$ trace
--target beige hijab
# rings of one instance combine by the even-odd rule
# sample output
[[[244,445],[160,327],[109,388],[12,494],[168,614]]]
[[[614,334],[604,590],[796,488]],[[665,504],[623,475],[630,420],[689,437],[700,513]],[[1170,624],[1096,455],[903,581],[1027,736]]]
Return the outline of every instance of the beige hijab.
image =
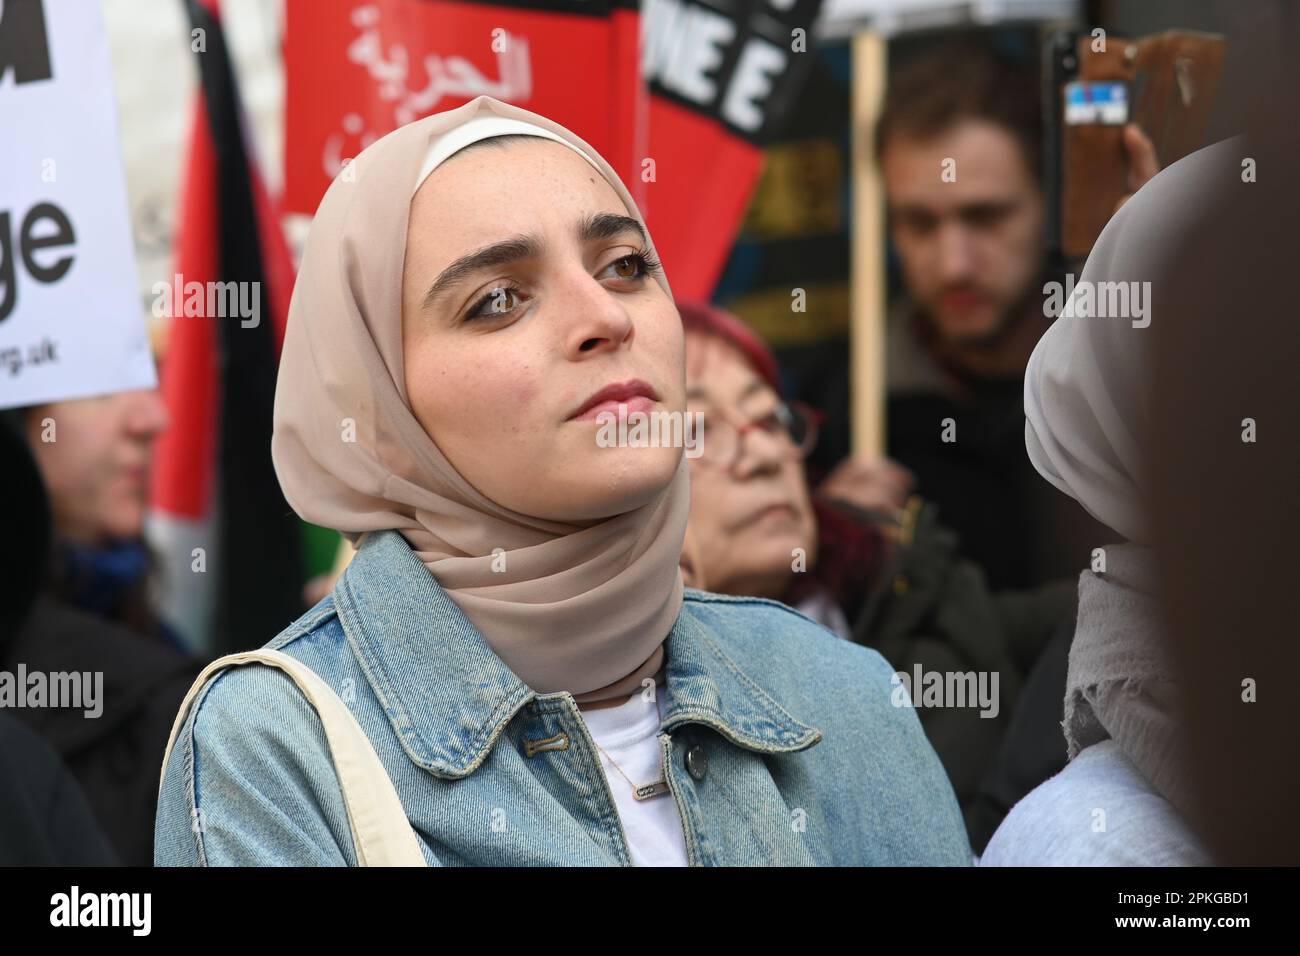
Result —
[[[482,95],[464,106],[401,127],[364,150],[332,183],[316,212],[293,293],[275,400],[272,456],[286,499],[302,519],[340,531],[356,544],[365,532],[397,529],[500,659],[538,693],[568,691],[584,704],[626,697],[662,671],[663,643],[681,610],[683,588],[678,565],[688,515],[689,489],[686,460],[658,499],[640,508],[584,527],[515,513],[488,499],[458,474],[412,414],[406,396],[401,333],[401,290],[410,202],[420,183],[437,164],[471,142],[513,131],[555,138],[580,152],[607,180],[633,217],[645,224],[631,196],[612,168],[586,142],[547,118]]]
[[[1110,737],[1156,789],[1182,811],[1192,808],[1187,735],[1176,717],[1188,707],[1170,660],[1148,518],[1149,498],[1144,462],[1150,448],[1151,329],[1128,318],[1089,316],[1069,307],[1040,338],[1027,366],[1024,393],[1027,453],[1037,472],[1128,541],[1104,546],[1105,571],[1081,573],[1077,625],[1069,653],[1063,727],[1069,759],[1093,744]],[[1160,172],[1113,216],[1090,251],[1075,294],[1107,284],[1146,283],[1147,322],[1177,321],[1178,316],[1158,310],[1168,286],[1149,277],[1174,275],[1168,256],[1178,245],[1169,241],[1200,227],[1205,207],[1200,200],[1237,176],[1242,153],[1240,140],[1228,140],[1194,152]]]

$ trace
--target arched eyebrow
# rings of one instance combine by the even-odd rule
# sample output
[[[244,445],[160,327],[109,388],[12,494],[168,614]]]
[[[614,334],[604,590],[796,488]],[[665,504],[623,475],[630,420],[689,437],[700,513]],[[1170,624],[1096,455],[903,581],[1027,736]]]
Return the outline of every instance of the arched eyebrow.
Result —
[[[422,303],[422,308],[428,308],[458,284],[478,272],[510,264],[520,260],[540,258],[544,247],[543,241],[534,233],[511,237],[478,249],[456,260],[443,271],[428,289]],[[646,232],[639,221],[629,216],[609,213],[598,213],[581,218],[576,230],[579,241],[584,244],[595,241],[613,238],[626,233],[633,233],[643,243],[647,242]]]

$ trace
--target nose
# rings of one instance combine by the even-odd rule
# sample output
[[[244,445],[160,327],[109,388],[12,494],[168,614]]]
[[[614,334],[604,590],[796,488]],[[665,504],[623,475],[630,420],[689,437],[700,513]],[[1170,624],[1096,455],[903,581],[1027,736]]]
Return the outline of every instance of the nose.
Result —
[[[738,480],[747,480],[760,477],[768,477],[779,473],[790,456],[791,449],[788,441],[778,433],[770,433],[758,428],[750,428],[740,438],[742,442],[739,455],[732,468],[733,473]]]
[[[147,439],[153,439],[166,428],[169,422],[169,413],[158,389],[142,389],[124,395],[128,403],[126,418],[127,429],[135,436]]]
[[[974,259],[971,238],[966,228],[960,222],[946,223],[940,228],[938,238],[938,267],[941,280],[946,284],[969,279],[972,275]]]
[[[574,268],[572,278],[566,279],[555,300],[560,314],[568,318],[564,347],[565,355],[572,360],[581,360],[592,355],[616,350],[632,342],[635,329],[631,316],[617,297],[594,277],[580,268]]]

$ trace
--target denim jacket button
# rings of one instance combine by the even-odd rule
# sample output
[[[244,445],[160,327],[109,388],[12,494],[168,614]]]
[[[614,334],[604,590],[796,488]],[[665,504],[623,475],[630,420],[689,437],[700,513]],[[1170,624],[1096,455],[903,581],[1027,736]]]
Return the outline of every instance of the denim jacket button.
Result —
[[[694,779],[698,781],[702,780],[707,772],[708,760],[703,748],[697,744],[689,749],[685,758],[686,768]]]

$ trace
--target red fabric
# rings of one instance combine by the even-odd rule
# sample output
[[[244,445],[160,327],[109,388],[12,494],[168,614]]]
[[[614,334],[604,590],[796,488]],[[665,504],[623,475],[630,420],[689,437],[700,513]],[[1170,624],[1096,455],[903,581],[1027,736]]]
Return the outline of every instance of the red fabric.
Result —
[[[617,65],[614,56],[634,51],[626,19],[453,0],[288,0],[285,9],[286,122],[285,135],[286,209],[312,214],[337,171],[335,160],[356,156],[365,146],[408,121],[458,107],[483,92],[545,116],[573,131],[609,160],[620,176],[630,183],[632,170],[625,166],[633,136],[619,131],[621,124],[633,122],[633,87],[639,80],[636,57]],[[497,29],[519,55],[525,43],[528,89],[502,96],[487,87],[504,82],[507,55],[498,55],[491,46]],[[467,65],[480,80],[438,86],[427,70],[430,63]],[[366,36],[378,38],[377,69],[395,72],[390,82],[372,75]],[[407,104],[431,104],[407,118],[402,110]],[[366,9],[378,12],[372,24]]]
[[[199,520],[209,512],[212,493],[216,427],[217,379],[215,328],[210,320],[184,317],[183,302],[173,302],[174,317],[168,320],[167,348],[161,366],[161,394],[169,413],[170,424],[159,437],[152,463],[152,504],[155,509],[176,517]],[[200,92],[192,114],[190,143],[178,208],[178,228],[173,272],[182,276],[182,282],[215,280],[218,267],[216,189],[216,160],[204,101]]]
[[[649,157],[655,161],[655,182],[648,184],[642,211],[677,299],[703,299],[711,296],[729,256],[764,163],[762,150],[730,133],[714,119],[685,108],[662,97],[651,96]]]
[[[640,209],[645,202],[648,187],[639,174],[642,160],[648,153],[650,94],[640,74],[641,17],[639,9],[619,7],[610,12],[614,85],[621,95],[611,98],[612,152],[604,156],[622,179]]]
[[[286,78],[285,165],[286,209],[312,214],[342,162],[404,122],[457,107],[483,91],[554,120],[579,135],[608,160],[633,196],[646,220],[677,297],[709,297],[724,267],[762,169],[763,150],[730,131],[715,118],[648,91],[641,73],[640,43],[644,24],[638,11],[619,7],[589,15],[455,0],[287,0],[284,53]],[[496,54],[488,41],[496,29],[527,47],[527,89],[516,90],[505,73],[508,57]],[[477,79],[441,86],[435,82],[440,63]],[[654,161],[654,181],[645,181],[646,160]]]

